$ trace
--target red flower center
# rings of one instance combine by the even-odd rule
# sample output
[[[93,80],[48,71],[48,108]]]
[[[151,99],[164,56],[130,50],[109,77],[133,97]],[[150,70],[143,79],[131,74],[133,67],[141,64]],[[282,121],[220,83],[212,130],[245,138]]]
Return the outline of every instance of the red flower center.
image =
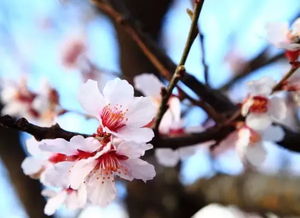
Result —
[[[260,96],[255,96],[252,98],[253,102],[249,110],[250,112],[257,113],[264,113],[268,111],[268,99],[266,97]]]
[[[92,152],[87,152],[80,150],[79,149],[76,155],[73,155],[69,156],[59,153],[55,154],[48,159],[49,161],[53,163],[57,163],[65,161],[74,161],[84,159],[86,159],[95,155],[95,152],[91,153]]]
[[[102,125],[112,131],[116,132],[123,127],[127,125],[125,124],[127,120],[127,119],[125,116],[127,110],[123,110],[121,105],[111,106],[112,105],[108,105],[104,107],[100,115],[102,121]]]
[[[98,159],[98,168],[102,170],[104,173],[105,174],[110,174],[113,172],[117,172],[120,168],[120,160],[127,160],[128,158],[127,156],[123,155],[117,154],[115,150],[113,150],[101,155]]]

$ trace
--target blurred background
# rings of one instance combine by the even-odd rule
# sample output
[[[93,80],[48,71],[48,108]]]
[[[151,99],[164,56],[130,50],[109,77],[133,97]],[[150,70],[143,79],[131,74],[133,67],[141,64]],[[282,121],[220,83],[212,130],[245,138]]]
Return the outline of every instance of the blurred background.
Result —
[[[7,80],[18,81],[22,78],[26,78],[30,88],[38,92],[44,80],[48,80],[50,85],[58,90],[62,107],[70,111],[59,117],[58,122],[65,130],[87,133],[92,133],[98,122],[87,119],[78,112],[83,112],[77,100],[78,86],[88,78],[95,78],[103,85],[109,79],[120,76],[132,81],[134,76],[145,72],[152,73],[157,72],[129,37],[104,14],[88,1],[78,0],[0,0],[0,73],[2,84]],[[245,84],[250,80],[267,74],[278,80],[290,67],[279,49],[272,48],[266,43],[265,24],[272,21],[284,21],[291,22],[300,15],[299,0],[243,0],[239,1],[231,0],[222,1],[214,0],[207,0],[204,4],[201,14],[199,26],[204,38],[205,56],[209,71],[209,84],[214,88],[223,90],[235,102],[241,101],[246,94]],[[245,170],[233,149],[227,149],[212,155],[205,146],[191,157],[187,158],[177,168],[165,168],[157,165],[158,175],[155,180],[146,185],[139,181],[128,184],[118,183],[118,199],[107,208],[89,207],[81,211],[71,212],[64,209],[59,210],[55,217],[85,217],[121,218],[130,217],[134,218],[149,217],[189,217],[200,208],[201,203],[195,204],[192,199],[187,199],[182,190],[200,179],[212,179],[218,174],[239,175]],[[20,165],[26,154],[24,143],[28,135],[1,128],[0,137],[0,217],[16,218],[35,217],[43,217],[42,211],[45,202],[40,195],[39,183],[23,175]],[[124,0],[132,15],[140,21],[143,29],[155,39],[176,64],[179,60],[185,43],[190,22],[186,9],[191,7],[191,0]],[[267,175],[299,176],[300,155],[283,149],[273,144],[267,144],[268,154],[267,160],[258,170]],[[196,39],[186,65],[186,70],[204,82],[200,40]],[[185,112],[185,126],[201,126],[208,117],[201,108],[196,107],[190,108],[186,107]],[[74,45],[83,50],[85,59],[84,67],[73,66],[65,55],[68,50]],[[149,161],[156,162],[152,156]]]

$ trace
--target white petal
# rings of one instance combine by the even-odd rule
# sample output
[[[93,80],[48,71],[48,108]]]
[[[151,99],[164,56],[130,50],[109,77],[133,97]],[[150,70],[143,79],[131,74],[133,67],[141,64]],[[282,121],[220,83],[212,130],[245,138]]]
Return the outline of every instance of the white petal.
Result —
[[[100,112],[104,106],[105,102],[103,97],[99,90],[97,81],[89,80],[86,83],[81,86],[79,91],[78,98],[81,105],[87,113],[94,117],[98,118]]]
[[[156,174],[154,167],[154,166],[143,160],[139,159],[127,159],[129,160],[122,161],[122,165],[128,170],[128,174],[137,179],[140,179],[144,181],[145,182],[154,178]]]
[[[63,204],[66,198],[66,194],[67,195],[65,191],[63,191],[61,192],[54,197],[53,197],[48,200],[46,205],[44,209],[44,213],[49,216],[54,214],[57,209]]]
[[[289,28],[288,23],[282,22],[273,22],[266,25],[267,35],[267,37],[268,41],[269,41],[277,47],[282,48],[281,45],[281,43],[287,41],[287,37],[289,30]]]
[[[69,176],[71,167],[74,165],[74,162],[69,162],[65,161],[67,162],[62,162],[55,164],[50,167],[47,168],[41,176],[41,178],[40,178],[42,183],[47,186],[64,187],[69,187],[70,183]]]
[[[113,178],[111,175],[110,179],[104,179],[101,173],[94,173],[90,178],[87,184],[88,190],[88,198],[91,203],[103,207],[107,206],[116,196],[116,191],[115,184],[113,180]]]
[[[22,162],[21,166],[24,173],[24,174],[28,175],[32,175],[37,173],[41,171],[45,163],[45,160],[40,159],[33,157],[28,157]]]
[[[103,94],[105,99],[109,102],[106,103],[109,103],[113,105],[117,104],[122,105],[126,105],[133,100],[134,96],[134,90],[132,86],[125,80],[121,80],[118,78],[115,79],[107,82],[103,90]]]
[[[83,185],[77,190],[75,190],[68,194],[65,204],[68,209],[72,209],[72,210],[84,207],[87,201],[87,191],[85,185]]]
[[[248,87],[249,91],[252,96],[257,95],[267,96],[271,93],[274,86],[275,86],[276,82],[273,78],[269,77],[262,77],[262,78],[248,82]]]
[[[85,138],[82,136],[79,135],[72,137],[70,141],[70,145],[68,146],[71,146],[79,150],[87,152],[91,152],[91,153],[95,151],[101,147],[101,143],[100,145],[99,141],[92,137]]]
[[[48,197],[50,197],[48,198],[53,197],[57,195],[57,192],[53,190],[47,189],[43,189],[45,190],[42,190],[41,194],[43,195],[41,196]]]
[[[164,86],[157,77],[152,74],[149,74],[145,73],[140,75],[139,75],[134,78],[134,85],[136,89],[140,91],[146,96],[150,96],[156,98],[160,98],[161,94],[161,88],[164,87]]]
[[[77,161],[74,165],[70,170],[70,184],[71,188],[76,189],[78,189],[88,175],[95,167],[95,166],[97,163],[95,160],[90,158],[91,159],[85,159]]]
[[[268,109],[269,113],[275,121],[281,121],[286,117],[287,109],[284,99],[276,96],[270,99]]]
[[[147,142],[151,141],[154,136],[154,133],[152,129],[148,128],[134,128],[124,127],[117,133],[115,135],[127,141],[133,141],[138,143]]]
[[[117,147],[117,153],[120,154],[124,155],[130,158],[138,158],[144,155],[146,150],[152,149],[154,147],[150,144],[143,143],[127,142],[121,142]]]
[[[135,97],[131,105],[128,106],[128,111],[126,114],[127,119],[128,117],[128,122],[127,120],[126,125],[132,126],[141,127],[146,125],[152,121],[156,113],[156,108],[150,98],[146,97]]]
[[[283,128],[279,126],[271,126],[268,128],[264,131],[263,131],[262,135],[264,140],[269,141],[276,142],[281,141],[284,137],[285,134]]]
[[[257,144],[252,144],[247,147],[246,156],[247,161],[254,166],[258,167],[258,166],[262,165],[261,164],[265,159],[267,154],[265,149],[262,143],[255,143]]]
[[[195,214],[190,218],[250,218],[250,216],[249,217],[245,214],[244,214],[238,209],[234,207],[227,207],[214,203],[206,206],[201,209]],[[256,218],[258,218],[258,217],[254,217]],[[255,218],[253,217],[251,216],[253,218]]]
[[[41,150],[57,153],[59,153],[67,155],[72,155],[77,154],[77,149],[71,146],[69,142],[64,139],[60,138],[56,138],[58,139],[49,139],[43,140],[41,141],[39,146]]]
[[[251,133],[250,129],[246,128],[240,128],[242,129],[238,130],[237,135],[231,135],[233,136],[232,140],[236,140],[236,142],[233,141],[233,144],[235,144],[235,147],[237,152],[241,159],[245,159],[245,155],[247,151],[247,147],[249,146],[250,142]],[[234,137],[238,136],[237,137],[237,138]]]
[[[257,113],[250,113],[246,118],[246,122],[247,126],[248,126],[253,129],[257,131],[261,131],[269,127],[272,123],[271,117],[266,113],[259,114]]]
[[[43,153],[47,153],[42,151],[41,150],[39,147],[40,142],[39,142],[32,137],[27,140],[26,141],[26,147],[28,152],[33,156],[41,156]]]
[[[169,167],[175,167],[179,160],[179,154],[177,150],[175,150],[168,148],[157,148],[159,149],[155,149],[155,156],[157,159],[158,163],[159,163],[164,166]]]

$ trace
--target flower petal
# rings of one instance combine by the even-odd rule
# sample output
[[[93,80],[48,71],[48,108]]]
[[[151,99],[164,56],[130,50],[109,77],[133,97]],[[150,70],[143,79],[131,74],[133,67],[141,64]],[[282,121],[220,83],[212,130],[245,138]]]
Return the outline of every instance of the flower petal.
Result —
[[[70,193],[68,195],[66,199],[65,204],[68,209],[72,209],[72,210],[84,207],[87,201],[87,191],[85,185],[81,185],[78,190],[74,190]]]
[[[48,200],[44,209],[44,213],[49,216],[54,214],[57,209],[63,204],[67,196],[66,192],[64,191],[60,192],[60,193],[53,197]]]
[[[167,148],[157,148],[159,149],[155,149],[155,156],[157,159],[158,163],[159,163],[164,166],[169,167],[175,167],[179,160],[179,154],[177,150],[175,150]]]
[[[125,141],[121,143],[117,146],[117,153],[120,154],[124,155],[130,158],[138,158],[144,155],[146,150],[152,149],[154,147],[150,144],[142,143],[129,142],[125,142]]]
[[[281,141],[284,137],[285,133],[282,127],[278,126],[270,126],[270,127],[263,131],[262,135],[264,140],[269,141],[276,142]]]
[[[152,97],[157,98],[161,98],[161,88],[164,87],[164,86],[160,80],[155,76],[152,74],[145,73],[140,75],[139,75],[134,78],[134,84],[135,88],[143,93],[143,95]]]
[[[122,128],[118,133],[115,133],[115,135],[127,141],[133,141],[138,143],[147,142],[151,141],[154,136],[154,133],[152,129],[148,128],[134,128],[124,127],[126,128]]]
[[[146,125],[152,121],[156,113],[156,108],[150,98],[146,97],[135,97],[131,105],[128,106],[128,110],[125,116],[129,119],[128,120],[125,125],[132,126],[141,127]]]
[[[67,162],[61,162],[53,165],[45,170],[40,179],[43,184],[47,186],[62,187],[69,187],[70,183],[69,176],[69,172],[71,168],[74,164],[73,162],[69,162],[65,161]]]
[[[99,90],[97,82],[93,80],[89,80],[81,86],[79,91],[78,98],[81,105],[88,114],[94,117],[98,118],[100,112],[104,106],[105,102],[103,97]]]
[[[105,99],[109,102],[106,103],[109,103],[113,105],[117,104],[122,105],[126,105],[133,100],[134,96],[134,90],[132,86],[125,80],[121,80],[118,78],[115,79],[107,82],[103,90],[103,94]]]
[[[276,96],[272,98],[271,98],[269,102],[269,108],[268,106],[269,113],[274,120],[277,121],[281,121],[286,117],[287,111],[287,107],[283,98],[281,98]]]
[[[143,160],[136,158],[138,159],[130,159],[123,161],[122,160],[122,164],[127,170],[129,175],[130,175],[134,178],[143,180],[145,182],[154,178],[156,174],[154,167],[154,166]]]
[[[251,145],[247,147],[246,154],[246,158],[249,163],[254,166],[259,167],[264,160],[265,160],[267,153],[262,143],[257,143],[255,144],[251,144]]]
[[[251,95],[252,96],[259,95],[263,96],[267,96],[271,93],[274,86],[275,86],[276,82],[273,78],[269,77],[262,77],[262,78],[248,82],[248,88]]]
[[[116,196],[116,192],[115,183],[112,176],[108,179],[104,179],[102,174],[98,172],[97,174],[97,172],[93,174],[92,175],[87,183],[88,193],[88,198],[91,203],[103,207],[107,206]]]
[[[90,159],[85,159],[77,161],[70,170],[70,187],[74,189],[78,189],[90,172],[94,169],[97,162],[93,159],[89,158]]]
[[[70,140],[70,146],[74,147],[77,150],[79,150],[87,152],[94,152],[101,147],[101,143],[100,145],[99,141],[92,137],[85,138],[83,137],[84,136],[79,135],[72,137]]]
[[[40,159],[33,157],[28,157],[22,162],[21,166],[23,171],[25,175],[32,175],[37,173],[42,170],[43,167],[45,163],[45,160]]]
[[[41,141],[39,146],[41,150],[46,151],[68,155],[73,155],[77,153],[77,149],[70,145],[70,143],[64,139],[60,138],[55,138],[57,139],[49,139],[43,140]]]
[[[247,126],[248,126],[253,129],[257,131],[261,131],[269,127],[272,123],[271,117],[266,113],[260,114],[254,113],[250,113],[246,118],[246,122]]]
[[[287,37],[289,30],[289,28],[288,23],[284,22],[271,22],[266,25],[267,37],[268,41],[276,46],[276,47],[281,48],[282,48],[281,43],[285,42],[287,41]]]

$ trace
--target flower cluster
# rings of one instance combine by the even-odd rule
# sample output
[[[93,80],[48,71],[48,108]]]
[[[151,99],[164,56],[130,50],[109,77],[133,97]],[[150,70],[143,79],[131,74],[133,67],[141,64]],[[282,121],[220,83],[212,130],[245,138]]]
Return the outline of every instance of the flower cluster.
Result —
[[[10,82],[5,83],[2,87],[1,95],[1,99],[4,106],[1,112],[2,114],[6,114],[17,117],[24,117],[28,119],[33,122],[37,123],[44,126],[48,126],[53,124],[57,115],[64,112],[60,106],[59,101],[59,96],[56,90],[49,85],[46,81],[41,84],[41,88],[39,92],[33,92],[28,88],[26,80],[22,79],[19,84],[14,83]]]
[[[32,140],[27,141],[27,149],[32,156],[25,159],[22,165],[24,173],[38,178],[46,186],[54,189],[47,189],[42,193],[49,198],[44,212],[48,215],[53,214],[58,207],[62,204],[71,209],[82,208],[88,203],[106,207],[116,196],[115,177],[117,176],[126,180],[140,179],[145,182],[151,179],[155,176],[155,171],[153,166],[140,158],[148,150],[152,148],[152,144],[146,144],[154,137],[153,130],[146,126],[152,121],[156,111],[150,98],[146,97],[134,97],[134,91],[132,86],[126,81],[117,78],[107,83],[102,92],[100,92],[96,81],[88,80],[81,88],[79,94],[79,100],[82,106],[90,116],[98,119],[99,125],[94,134],[89,137],[85,138],[79,135],[72,137],[70,141],[60,138],[43,140],[39,142]]]

